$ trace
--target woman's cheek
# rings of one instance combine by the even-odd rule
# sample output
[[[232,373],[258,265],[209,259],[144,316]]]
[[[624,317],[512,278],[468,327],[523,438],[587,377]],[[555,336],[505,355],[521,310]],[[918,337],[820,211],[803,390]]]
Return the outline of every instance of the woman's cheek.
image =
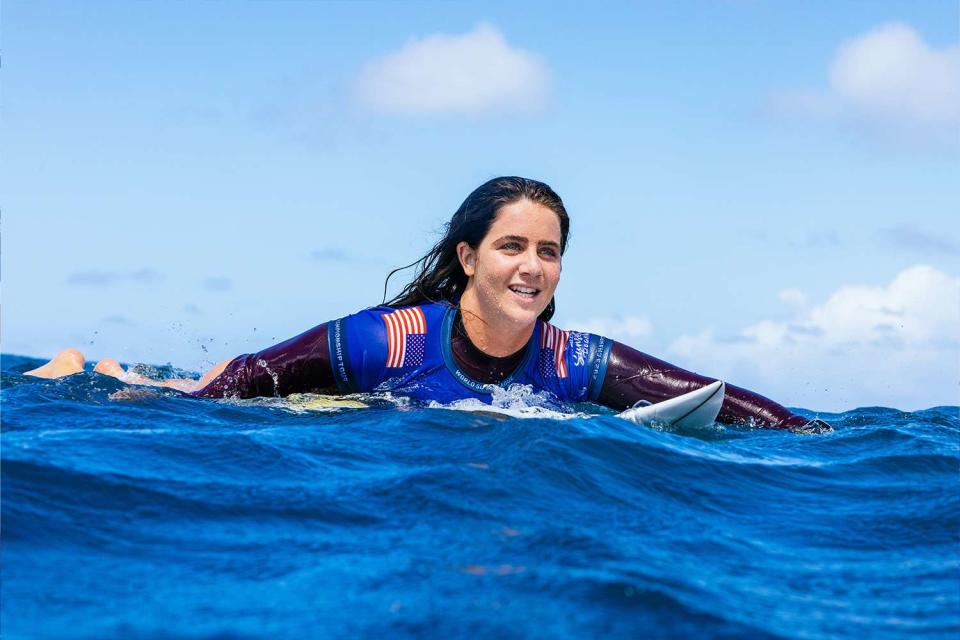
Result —
[[[499,306],[502,296],[497,281],[491,278],[486,278],[478,283],[485,299]]]
[[[557,263],[551,272],[551,278],[552,285],[555,290],[559,282],[562,269],[562,264]]]

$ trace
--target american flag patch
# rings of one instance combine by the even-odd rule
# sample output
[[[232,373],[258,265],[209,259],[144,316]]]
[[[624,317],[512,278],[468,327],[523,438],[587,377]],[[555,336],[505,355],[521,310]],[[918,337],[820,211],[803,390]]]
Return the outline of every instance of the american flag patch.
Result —
[[[388,342],[388,354],[386,368],[397,368],[409,366],[417,366],[423,363],[425,347],[426,321],[422,310],[418,307],[399,309],[382,316],[386,326]]]
[[[569,335],[569,331],[564,331],[544,321],[541,328],[541,350],[547,349],[552,351],[553,359],[552,363],[558,377],[563,378],[567,378],[567,369],[565,361],[563,357]]]

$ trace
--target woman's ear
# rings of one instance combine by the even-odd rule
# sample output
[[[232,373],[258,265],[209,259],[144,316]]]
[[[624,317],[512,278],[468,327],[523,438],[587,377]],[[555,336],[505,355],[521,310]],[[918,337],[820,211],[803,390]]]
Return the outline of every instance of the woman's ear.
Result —
[[[465,241],[460,241],[456,248],[459,261],[463,270],[467,277],[473,276],[475,272],[477,252]]]

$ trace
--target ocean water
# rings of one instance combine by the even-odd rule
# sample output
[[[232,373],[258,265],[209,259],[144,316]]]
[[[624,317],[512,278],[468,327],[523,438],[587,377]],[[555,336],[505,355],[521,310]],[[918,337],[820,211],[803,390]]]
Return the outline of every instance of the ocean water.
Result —
[[[498,409],[478,413],[470,407],[418,407],[395,397],[366,397],[372,409],[316,409],[314,398],[200,401],[172,391],[144,390],[90,372],[51,382],[19,375],[41,361],[8,355],[2,358],[2,638],[305,638],[320,637],[561,638],[957,638],[960,627],[960,408],[938,407],[911,413],[875,407],[819,416],[834,424],[834,433],[808,435],[726,426],[679,432],[633,425],[592,404],[561,408],[521,389],[497,396]]]

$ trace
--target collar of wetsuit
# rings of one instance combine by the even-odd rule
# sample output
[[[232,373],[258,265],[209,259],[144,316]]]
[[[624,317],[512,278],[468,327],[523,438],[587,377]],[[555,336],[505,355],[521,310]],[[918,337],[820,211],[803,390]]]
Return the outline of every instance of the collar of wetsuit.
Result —
[[[528,345],[525,345],[515,353],[500,357],[489,355],[478,348],[471,340],[463,324],[461,314],[458,310],[455,317],[454,324],[453,339],[454,343],[460,342],[463,349],[470,358],[475,362],[487,361],[493,363],[507,363],[512,361],[521,359],[526,351]]]
[[[520,365],[526,355],[526,347],[513,354],[503,357],[497,357],[486,354],[474,345],[467,334],[458,313],[455,319],[451,340],[451,350],[456,364],[467,377],[482,384],[499,384],[514,372]]]

